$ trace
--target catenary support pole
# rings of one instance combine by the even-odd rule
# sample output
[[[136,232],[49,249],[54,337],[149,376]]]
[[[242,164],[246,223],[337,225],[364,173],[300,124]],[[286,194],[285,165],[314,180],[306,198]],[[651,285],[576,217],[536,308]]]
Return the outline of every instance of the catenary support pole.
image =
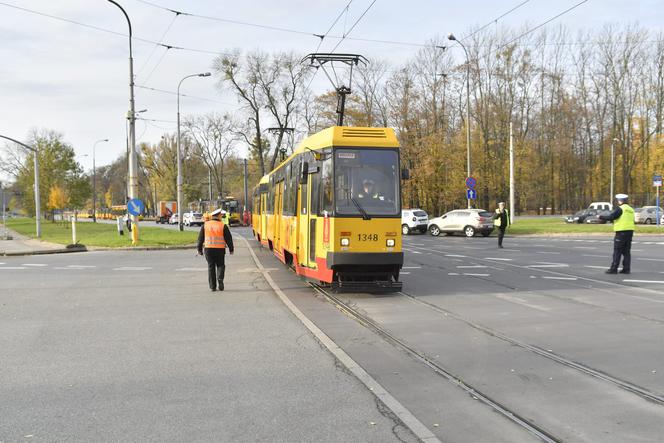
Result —
[[[509,178],[509,183],[510,188],[509,193],[509,208],[510,224],[513,223],[514,218],[515,198],[515,189],[514,166],[514,158],[513,135],[513,124],[514,123],[510,122],[510,136],[509,157],[510,161]]]

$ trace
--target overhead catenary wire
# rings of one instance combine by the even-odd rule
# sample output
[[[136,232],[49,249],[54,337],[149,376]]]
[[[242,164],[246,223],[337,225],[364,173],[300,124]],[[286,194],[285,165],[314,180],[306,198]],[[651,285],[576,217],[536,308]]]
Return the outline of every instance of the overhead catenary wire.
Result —
[[[212,102],[226,105],[231,106],[237,106],[237,103],[231,103],[213,99],[191,95],[180,93],[180,97],[186,97],[204,101]],[[135,85],[136,89],[137,88],[148,90],[161,93],[173,95],[177,95],[177,91],[172,91],[151,87],[143,85]]]
[[[464,36],[458,39],[462,41],[472,37],[485,29],[493,24],[497,23],[500,20],[518,9],[526,4],[530,2],[530,0],[525,0],[520,3],[494,19],[469,34]]]
[[[161,45],[154,45],[154,46],[150,53],[136,74],[136,77],[139,77],[142,72],[149,63],[156,51]],[[173,25],[179,15],[180,14],[175,14],[171,21],[162,35],[159,39],[157,43],[161,44]]]
[[[372,1],[369,5],[362,13],[347,32],[344,32],[344,34],[342,38],[335,46],[330,52],[332,53],[336,51],[336,50],[347,37],[355,28],[357,25],[373,6],[376,2],[378,0],[372,0]]]

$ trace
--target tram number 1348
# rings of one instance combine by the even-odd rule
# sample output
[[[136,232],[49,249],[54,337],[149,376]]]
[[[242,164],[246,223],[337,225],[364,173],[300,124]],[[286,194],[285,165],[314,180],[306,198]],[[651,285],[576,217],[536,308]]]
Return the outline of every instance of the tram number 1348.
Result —
[[[358,234],[358,241],[378,241],[378,234]]]

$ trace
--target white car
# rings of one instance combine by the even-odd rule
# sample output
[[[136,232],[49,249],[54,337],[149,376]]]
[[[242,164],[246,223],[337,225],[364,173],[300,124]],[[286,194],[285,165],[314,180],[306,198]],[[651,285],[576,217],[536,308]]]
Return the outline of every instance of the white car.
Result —
[[[168,223],[171,224],[178,224],[179,222],[179,218],[178,213],[175,213],[169,218]]]
[[[402,231],[403,235],[407,235],[414,231],[418,231],[422,233],[426,232],[428,228],[428,214],[424,211],[420,209],[403,209],[402,212]]]
[[[493,217],[493,213],[480,209],[462,209],[451,211],[439,217],[434,218],[429,221],[428,229],[431,235],[437,236],[443,233],[450,235],[457,233],[462,233],[467,237],[472,237],[479,233],[485,237],[490,235],[494,228]]]
[[[658,208],[655,206],[643,206],[645,207],[635,209],[635,223],[640,224],[656,224],[657,218]],[[660,215],[664,214],[664,210],[661,208],[659,208],[659,213]]]
[[[202,213],[193,211],[190,211],[183,214],[182,218],[184,226],[193,226],[195,225],[202,226],[204,222]]]

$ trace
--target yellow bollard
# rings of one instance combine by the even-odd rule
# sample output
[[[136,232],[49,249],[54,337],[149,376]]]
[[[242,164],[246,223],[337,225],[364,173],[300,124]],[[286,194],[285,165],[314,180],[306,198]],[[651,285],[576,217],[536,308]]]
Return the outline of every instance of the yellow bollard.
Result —
[[[132,237],[132,246],[136,246],[138,245],[139,237],[138,231],[139,231],[138,221],[138,217],[137,216],[133,216],[131,217],[135,220],[132,220],[132,229],[131,233]]]

